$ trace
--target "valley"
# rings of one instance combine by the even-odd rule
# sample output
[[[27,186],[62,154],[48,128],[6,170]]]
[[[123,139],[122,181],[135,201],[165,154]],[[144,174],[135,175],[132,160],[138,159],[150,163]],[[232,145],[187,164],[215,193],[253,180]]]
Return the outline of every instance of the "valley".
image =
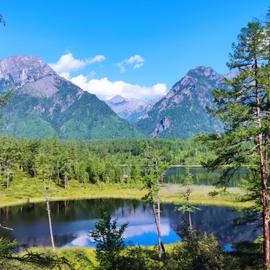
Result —
[[[218,1],[204,0],[180,1],[176,0],[122,1],[103,0],[35,1],[2,0],[0,14],[0,33],[1,37],[0,56],[0,270],[254,270],[270,270],[270,215],[269,209],[270,188],[270,10],[268,1]]]

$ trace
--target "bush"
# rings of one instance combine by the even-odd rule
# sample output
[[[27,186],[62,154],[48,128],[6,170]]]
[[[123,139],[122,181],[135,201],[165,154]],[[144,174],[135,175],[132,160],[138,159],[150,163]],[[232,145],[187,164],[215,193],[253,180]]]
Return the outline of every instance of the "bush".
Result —
[[[165,266],[164,261],[159,260],[157,252],[149,249],[138,247],[131,247],[133,248],[128,248],[121,253],[119,268],[119,270],[153,270],[166,269]]]
[[[169,260],[167,264],[167,269],[172,270],[186,270],[184,269],[191,270],[189,269],[198,270],[214,270],[225,269],[225,259],[224,254],[216,238],[212,235],[200,234],[195,231],[189,230],[186,234],[184,238],[184,242],[176,245],[172,250]]]
[[[116,220],[112,220],[111,216],[105,212],[100,220],[96,223],[95,228],[91,235],[94,240],[96,244],[96,257],[102,270],[118,270],[119,266],[120,252],[125,248],[124,242],[123,235],[126,228],[127,224],[122,225],[118,230]]]

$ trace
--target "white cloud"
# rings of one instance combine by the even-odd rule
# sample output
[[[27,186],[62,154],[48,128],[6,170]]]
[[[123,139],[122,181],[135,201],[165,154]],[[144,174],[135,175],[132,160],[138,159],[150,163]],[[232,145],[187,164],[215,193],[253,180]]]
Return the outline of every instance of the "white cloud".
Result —
[[[72,53],[68,53],[66,54],[61,56],[57,62],[49,65],[61,76],[66,78],[70,78],[70,72],[78,70],[83,68],[88,65],[103,61],[106,59],[104,55],[97,55],[92,58],[87,59],[83,60],[77,59],[73,57]]]
[[[89,79],[83,75],[79,75],[71,79],[72,82],[80,87],[84,90],[97,95],[100,99],[108,99],[116,95],[120,95],[124,97],[131,98],[135,98],[150,99],[162,96],[167,93],[167,88],[166,84],[162,83],[158,83],[153,85],[149,87],[141,86],[137,84],[132,84],[122,81],[111,81],[106,77],[99,79]]]
[[[137,236],[141,236],[144,234],[148,233],[152,233],[156,234],[156,225],[154,224],[143,224],[139,225],[132,225],[128,226],[124,234],[126,238],[129,238]],[[170,233],[171,229],[169,224],[160,224],[160,231],[163,237],[164,236],[168,236]]]
[[[129,66],[134,69],[138,69],[142,67],[144,65],[144,61],[145,61],[143,57],[137,54],[132,56],[127,59],[126,59],[116,65],[119,67],[121,73],[123,73],[125,72],[127,67]]]
[[[88,60],[88,64],[94,64],[92,63],[102,62],[106,60],[106,57],[103,55],[97,55],[92,58]]]

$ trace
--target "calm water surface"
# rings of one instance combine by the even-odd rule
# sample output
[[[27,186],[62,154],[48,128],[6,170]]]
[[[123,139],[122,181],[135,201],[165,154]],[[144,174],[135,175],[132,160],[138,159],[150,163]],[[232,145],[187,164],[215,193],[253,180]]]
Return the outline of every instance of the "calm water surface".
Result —
[[[217,170],[213,172],[209,172],[207,169],[200,167],[189,167],[191,168],[183,167],[173,167],[169,169],[168,169],[164,178],[164,182],[167,183],[178,183],[180,184],[184,182],[187,172],[191,173],[192,179],[192,184],[197,185],[214,185],[218,181],[221,174],[221,171]],[[229,186],[234,187],[236,187],[240,185],[242,179],[247,179],[248,175],[249,177],[248,169],[243,167],[238,170],[234,175],[231,180]]]
[[[125,234],[125,240],[128,245],[157,245],[157,236],[151,206],[137,200],[109,199],[92,199],[90,200],[51,202],[51,207],[54,235],[56,246],[95,246],[89,236],[89,231],[94,229],[95,223],[101,216],[102,211],[108,211],[113,217],[118,219],[118,224],[128,223],[128,227]],[[16,239],[25,246],[46,246],[50,245],[46,208],[45,203],[40,203],[14,207],[0,208],[0,219],[2,224],[13,228],[13,231],[0,230],[0,234],[12,239]],[[201,209],[192,214],[192,223],[195,228],[203,232],[214,233],[222,245],[228,245],[232,243],[247,240],[255,240],[260,233],[255,225],[245,225],[238,227],[233,227],[233,220],[242,214],[234,211],[230,208],[213,206],[200,206]],[[181,239],[181,230],[187,225],[187,216],[176,212],[174,204],[162,204],[161,225],[161,230],[163,237],[164,243],[173,243]]]

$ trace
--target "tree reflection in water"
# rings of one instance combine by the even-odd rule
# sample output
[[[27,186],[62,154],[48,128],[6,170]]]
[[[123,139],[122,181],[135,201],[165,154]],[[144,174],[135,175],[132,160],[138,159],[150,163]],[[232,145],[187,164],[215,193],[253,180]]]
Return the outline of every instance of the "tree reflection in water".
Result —
[[[151,206],[137,200],[107,199],[93,199],[87,200],[52,202],[51,207],[54,235],[56,246],[73,245],[82,245],[93,246],[88,232],[93,229],[96,222],[101,216],[101,211],[106,211],[118,220],[119,224],[129,223],[125,235],[127,244],[151,245],[155,245],[157,241],[156,229],[154,223]],[[46,208],[44,203],[38,203],[21,206],[0,208],[0,216],[1,224],[14,228],[13,231],[2,230],[1,235],[11,239],[15,238],[21,243],[27,246],[46,246],[50,244]],[[242,214],[227,207],[207,206],[200,206],[200,210],[196,211],[192,214],[192,224],[195,229],[203,232],[214,233],[222,245],[226,245],[230,243],[256,239],[260,232],[255,225],[248,224],[238,227],[233,227],[233,220]],[[163,238],[165,243],[173,243],[181,239],[181,231],[184,225],[180,220],[188,221],[188,215],[179,213],[175,209],[175,205],[171,204],[163,204],[161,210],[161,227]]]

